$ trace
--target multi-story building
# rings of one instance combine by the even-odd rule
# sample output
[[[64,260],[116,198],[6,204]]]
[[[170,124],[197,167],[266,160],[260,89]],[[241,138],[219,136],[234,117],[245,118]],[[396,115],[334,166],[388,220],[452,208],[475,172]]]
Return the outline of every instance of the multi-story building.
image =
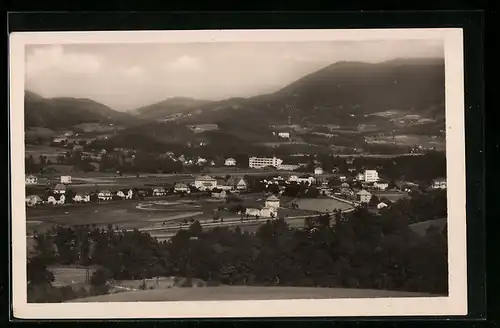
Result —
[[[275,157],[270,158],[264,157],[250,157],[249,160],[249,167],[252,168],[257,168],[257,169],[266,167],[271,166],[278,168],[284,162],[280,159]]]
[[[379,180],[378,172],[375,170],[365,170],[364,173],[364,181],[368,183],[371,182],[375,182]]]

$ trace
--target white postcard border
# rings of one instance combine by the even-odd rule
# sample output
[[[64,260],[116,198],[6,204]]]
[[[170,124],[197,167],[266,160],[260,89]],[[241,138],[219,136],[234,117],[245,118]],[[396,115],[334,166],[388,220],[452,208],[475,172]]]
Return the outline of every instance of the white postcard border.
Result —
[[[10,34],[10,67],[11,179],[12,293],[14,317],[26,319],[77,319],[178,318],[265,317],[412,316],[467,315],[467,284],[465,186],[465,155],[463,31],[457,28],[438,28],[434,29],[365,29],[335,30],[214,30],[192,31],[124,31],[102,32],[18,32]],[[25,46],[31,44],[127,43],[228,42],[331,41],[404,40],[443,39],[445,46],[447,182],[448,188],[448,242],[449,270],[449,296],[426,298],[382,298],[309,300],[221,301],[82,303],[40,304],[27,303],[26,272],[26,228],[24,166],[24,96]]]

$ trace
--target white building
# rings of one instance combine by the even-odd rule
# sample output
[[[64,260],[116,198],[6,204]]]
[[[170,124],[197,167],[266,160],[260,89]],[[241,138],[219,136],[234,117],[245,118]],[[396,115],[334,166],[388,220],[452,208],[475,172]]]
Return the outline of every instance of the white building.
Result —
[[[358,173],[356,176],[356,180],[359,181],[364,181],[365,179],[364,174],[362,173]]]
[[[270,158],[262,157],[250,157],[249,160],[249,167],[252,168],[258,168],[256,169],[263,168],[268,166],[272,166],[277,168],[284,162],[280,159],[275,157]]]
[[[265,207],[273,208],[278,209],[280,206],[280,199],[277,197],[273,195],[272,195],[268,197],[265,202]]]
[[[225,162],[224,165],[227,166],[235,166],[236,164],[236,160],[233,158],[227,158],[226,160],[225,158]]]
[[[378,210],[385,208],[389,206],[385,203],[383,202],[379,202],[381,203],[377,204],[377,209],[380,209]]]
[[[372,196],[369,192],[365,190],[361,190],[356,194],[357,198],[358,201],[362,203],[368,203],[370,200]]]
[[[186,184],[180,183],[178,183],[174,185],[174,193],[190,193],[190,189]]]
[[[379,180],[378,172],[375,170],[365,170],[364,173],[364,181],[368,183],[371,182],[375,182]]]
[[[280,164],[278,168],[280,170],[289,171],[293,171],[299,168],[300,168],[300,166],[295,164]]]
[[[48,203],[52,205],[63,205],[65,202],[65,194],[64,196],[63,194],[58,197],[56,196],[49,196],[47,200],[47,204]]]
[[[153,196],[164,196],[166,193],[165,189],[162,187],[158,187],[153,189]]]
[[[322,175],[324,173],[322,168],[320,167],[316,167],[314,170],[314,174],[318,175]]]
[[[314,177],[310,176],[301,176],[296,179],[297,184],[298,183],[308,183],[310,185],[314,184],[316,181],[316,179]]]
[[[376,183],[375,181],[373,185],[374,187],[375,188],[381,190],[385,190],[387,189],[389,185],[388,182],[384,181],[376,181]]]
[[[33,207],[39,204],[43,203],[43,201],[40,196],[36,195],[30,195],[26,197],[26,205],[30,207]]]
[[[280,202],[279,198],[273,195],[266,199],[264,207],[260,208],[247,208],[245,212],[246,215],[254,217],[277,218],[278,214],[278,209],[280,206]]]
[[[108,190],[103,190],[98,193],[98,199],[101,200],[111,200],[112,198],[112,193]]]
[[[208,161],[207,159],[200,157],[197,160],[197,165],[203,165],[207,163]]]
[[[70,176],[61,176],[60,178],[60,182],[64,184],[71,184],[72,182],[72,177]]]
[[[214,178],[206,175],[196,178],[195,183],[194,181],[195,188],[202,191],[211,190],[215,189],[217,186],[217,180]]]
[[[447,187],[447,182],[445,178],[437,178],[439,179],[434,179],[431,187],[434,189],[446,189]]]
[[[279,137],[288,139],[289,137],[290,139],[290,133],[288,132],[279,132],[278,135]]]
[[[54,188],[54,193],[57,194],[65,194],[66,190],[66,186],[63,184],[57,184]]]
[[[38,182],[38,178],[36,176],[32,175],[29,175],[25,177],[25,181],[26,185],[36,185]]]
[[[86,203],[90,202],[90,195],[86,194],[79,194],[81,193],[77,194],[73,197],[73,201],[77,203]]]

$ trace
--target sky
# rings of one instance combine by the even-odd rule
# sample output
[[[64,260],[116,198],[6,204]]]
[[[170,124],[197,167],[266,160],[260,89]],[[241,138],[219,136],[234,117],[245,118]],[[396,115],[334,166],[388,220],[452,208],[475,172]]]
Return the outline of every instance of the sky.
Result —
[[[148,105],[173,97],[189,97],[208,100],[218,100],[233,97],[246,97],[273,92],[308,74],[339,61],[361,61],[374,63],[399,58],[444,57],[443,42],[438,40],[393,41],[351,41],[293,42],[173,43],[151,44],[90,44],[30,45],[26,46],[25,84],[27,89],[45,97],[65,97],[88,98],[105,104],[116,110],[125,111]]]

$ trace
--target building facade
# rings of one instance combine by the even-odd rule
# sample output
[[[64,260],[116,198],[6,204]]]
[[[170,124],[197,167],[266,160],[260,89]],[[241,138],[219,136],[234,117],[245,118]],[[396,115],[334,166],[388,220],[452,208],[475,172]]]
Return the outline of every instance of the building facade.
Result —
[[[447,187],[447,182],[445,178],[441,178],[433,180],[432,187],[434,189],[446,189]]]
[[[38,182],[38,178],[36,176],[32,175],[28,175],[27,177],[26,175],[25,181],[26,185],[36,185]]]
[[[217,186],[217,181],[215,178],[208,176],[201,176],[196,179],[194,184],[197,189],[202,191],[211,190],[215,189]]]
[[[378,172],[375,170],[365,170],[364,173],[364,181],[367,182],[375,182],[379,180]]]
[[[70,176],[61,176],[60,181],[60,182],[64,184],[68,184],[72,183],[72,177]]]
[[[270,158],[264,157],[250,157],[249,160],[249,167],[252,168],[257,168],[257,169],[266,167],[271,166],[278,168],[280,167],[280,165],[284,162],[280,159],[275,157]]]
[[[224,160],[226,161],[225,162],[224,165],[227,166],[236,166],[236,160],[233,158],[228,158]]]

